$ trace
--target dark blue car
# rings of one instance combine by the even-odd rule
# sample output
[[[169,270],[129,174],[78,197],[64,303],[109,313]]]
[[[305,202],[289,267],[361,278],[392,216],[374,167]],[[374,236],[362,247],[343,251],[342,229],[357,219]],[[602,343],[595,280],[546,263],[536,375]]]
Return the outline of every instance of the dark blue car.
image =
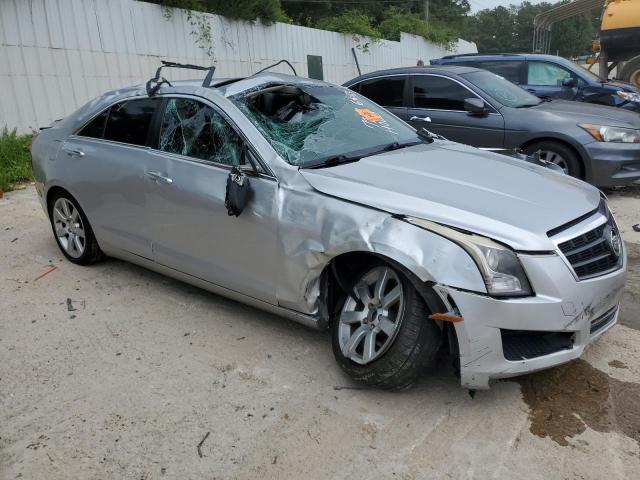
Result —
[[[462,65],[488,70],[509,80],[541,98],[553,98],[586,102],[618,107],[634,111],[640,112],[640,90],[632,84],[614,80],[603,82],[592,72],[568,60],[558,56],[535,54],[466,54],[446,56],[442,58],[431,60],[431,65]]]

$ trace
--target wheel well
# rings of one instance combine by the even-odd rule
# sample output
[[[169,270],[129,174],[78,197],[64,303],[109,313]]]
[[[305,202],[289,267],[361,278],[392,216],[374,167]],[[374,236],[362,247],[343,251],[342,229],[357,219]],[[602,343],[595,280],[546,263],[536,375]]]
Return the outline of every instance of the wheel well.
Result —
[[[333,258],[325,268],[322,277],[324,281],[323,295],[328,309],[329,319],[332,319],[337,312],[338,302],[348,291],[356,279],[355,276],[369,266],[382,263],[388,264],[404,274],[419,293],[432,313],[444,313],[446,308],[443,302],[431,287],[432,285],[419,279],[415,274],[398,262],[385,256],[369,252],[348,252]]]
[[[525,150],[532,145],[536,143],[547,142],[553,142],[561,144],[574,152],[578,160],[581,168],[581,178],[584,179],[586,174],[586,166],[581,154],[572,144],[564,140],[552,137],[544,137],[540,138],[537,138],[530,140],[520,146],[521,150]]]
[[[51,210],[51,205],[53,200],[57,194],[64,193],[70,194],[68,191],[61,187],[57,186],[53,186],[48,190],[46,198],[47,212],[48,215]]]

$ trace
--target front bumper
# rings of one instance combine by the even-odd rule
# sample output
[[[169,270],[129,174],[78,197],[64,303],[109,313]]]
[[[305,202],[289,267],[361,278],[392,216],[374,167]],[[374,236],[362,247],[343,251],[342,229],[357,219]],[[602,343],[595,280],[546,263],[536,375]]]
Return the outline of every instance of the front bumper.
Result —
[[[590,161],[590,168],[588,168],[588,180],[592,183],[600,187],[607,187],[627,185],[636,181],[640,180],[640,144],[599,142],[594,142],[584,145]]]
[[[532,297],[512,299],[498,299],[450,287],[438,286],[437,290],[445,302],[458,309],[465,321],[454,323],[460,352],[461,386],[474,389],[487,389],[491,379],[505,378],[549,368],[569,361],[579,357],[588,345],[617,322],[617,310],[623,291],[626,268],[626,252],[624,255],[622,268],[602,276],[578,282],[569,267],[559,255],[519,255],[536,295]],[[552,353],[516,361],[506,359],[502,340],[504,332],[513,330],[535,332],[565,332],[571,339],[571,346]],[[600,318],[605,318],[605,323],[597,324]]]

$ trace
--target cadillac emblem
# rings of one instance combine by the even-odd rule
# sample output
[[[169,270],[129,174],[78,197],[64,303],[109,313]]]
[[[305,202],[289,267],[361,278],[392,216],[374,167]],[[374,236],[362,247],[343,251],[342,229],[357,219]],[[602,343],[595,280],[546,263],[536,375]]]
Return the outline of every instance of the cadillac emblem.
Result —
[[[617,258],[621,255],[621,240],[619,234],[615,228],[609,229],[608,242],[611,249]]]

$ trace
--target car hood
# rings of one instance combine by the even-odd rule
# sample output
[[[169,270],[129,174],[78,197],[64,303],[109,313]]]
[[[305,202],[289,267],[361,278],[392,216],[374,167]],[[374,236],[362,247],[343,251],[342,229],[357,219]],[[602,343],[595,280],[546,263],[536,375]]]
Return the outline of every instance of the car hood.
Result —
[[[393,214],[413,216],[471,231],[505,243],[517,250],[530,251],[549,251],[555,248],[547,235],[548,231],[573,220],[597,208],[600,198],[599,190],[585,183],[563,174],[516,159],[451,142],[436,141],[364,158],[357,162],[320,169],[300,169],[302,175],[318,192],[386,211]]]
[[[631,128],[640,128],[640,116],[635,112],[615,107],[574,101],[553,100],[551,101],[543,101],[538,105],[525,110],[550,113],[570,119],[577,123],[582,122],[624,127]]]
[[[613,80],[602,84],[603,87],[607,87],[609,86],[613,87],[616,91],[621,90],[629,92],[640,92],[640,89],[634,85],[630,83],[617,80]]]

